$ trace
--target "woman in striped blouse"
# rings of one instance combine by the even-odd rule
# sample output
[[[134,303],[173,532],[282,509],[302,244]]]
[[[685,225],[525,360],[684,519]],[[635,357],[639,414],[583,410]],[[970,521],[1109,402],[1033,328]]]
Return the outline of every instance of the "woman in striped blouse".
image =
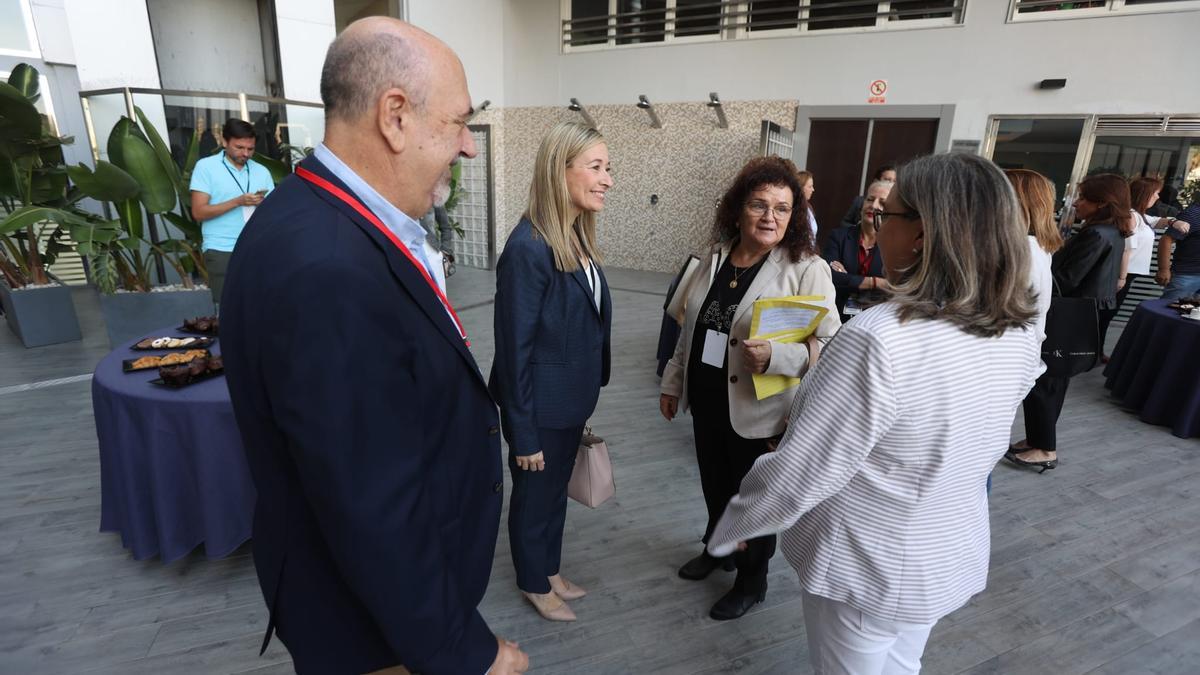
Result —
[[[776,452],[760,458],[741,484],[707,545],[712,556],[725,556],[747,539],[783,531],[783,550],[800,577],[810,657],[817,673],[916,673],[932,625],[986,587],[990,537],[984,481],[1006,446],[1015,409],[1035,380],[1040,360],[1034,302],[1028,283],[1029,252],[1024,225],[1011,184],[994,164],[975,155],[957,153],[920,158],[900,169],[897,183],[885,203],[878,243],[894,296],[843,327],[800,387],[792,407],[789,427]]]

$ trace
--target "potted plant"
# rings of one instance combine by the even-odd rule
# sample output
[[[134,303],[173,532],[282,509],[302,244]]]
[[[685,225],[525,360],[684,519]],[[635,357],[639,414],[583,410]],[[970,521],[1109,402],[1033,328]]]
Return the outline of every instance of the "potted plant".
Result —
[[[1195,178],[1185,182],[1179,192],[1178,199],[1185,208],[1189,206],[1200,198],[1200,178]]]
[[[83,218],[70,211],[61,145],[72,141],[52,134],[47,119],[37,111],[39,76],[37,70],[26,64],[20,64],[13,71],[7,83],[0,83],[0,205],[8,215],[0,221],[0,299],[6,322],[27,348],[82,339],[70,289],[56,280],[48,270],[58,254],[70,249],[63,241],[64,226],[83,222]]]
[[[183,191],[182,176],[158,134],[152,127],[150,139],[130,118],[122,117],[111,132],[107,145],[110,162],[98,161],[94,171],[83,165],[66,168],[70,179],[83,194],[108,204],[118,218],[107,220],[92,216],[83,223],[73,223],[68,226],[80,254],[88,260],[92,278],[100,294],[100,303],[110,341],[114,346],[189,316],[212,314],[214,308],[208,290],[193,283],[194,272],[205,282],[207,278],[199,248],[189,237],[200,235],[185,206],[181,214],[173,212]],[[161,215],[184,233],[182,238],[167,236],[158,240],[147,236],[147,220]],[[176,272],[179,282],[171,285],[154,285],[154,273],[157,263],[166,263]]]

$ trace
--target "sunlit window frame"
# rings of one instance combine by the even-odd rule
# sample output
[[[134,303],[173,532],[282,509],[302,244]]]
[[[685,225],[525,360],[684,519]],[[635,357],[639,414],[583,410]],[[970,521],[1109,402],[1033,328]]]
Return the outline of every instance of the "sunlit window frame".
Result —
[[[0,46],[0,56],[22,57],[40,59],[41,55],[40,45],[33,18],[32,11],[29,0],[17,0],[21,9],[26,36],[32,49],[28,50],[23,50],[11,49]]]
[[[1158,4],[1139,4],[1127,5],[1125,0],[1105,0],[1105,6],[1094,8],[1064,9],[1018,14],[1017,9],[1020,0],[1010,0],[1008,23],[1021,22],[1096,18],[1100,17],[1187,12],[1200,10],[1200,0],[1188,0]],[[1060,4],[1068,4],[1064,1]]]

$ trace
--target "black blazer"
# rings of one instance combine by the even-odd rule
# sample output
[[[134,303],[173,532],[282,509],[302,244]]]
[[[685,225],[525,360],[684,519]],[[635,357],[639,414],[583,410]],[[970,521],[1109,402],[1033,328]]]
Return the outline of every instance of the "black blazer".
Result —
[[[838,260],[847,270],[851,270],[855,273],[832,271],[833,283],[837,291],[836,304],[839,312],[843,312],[846,301],[851,295],[858,295],[860,291],[859,286],[864,279],[863,275],[857,274],[859,267],[859,249],[860,227],[856,225],[851,227],[840,227],[832,231],[822,250],[822,256],[829,264]],[[869,276],[883,277],[882,257],[877,244],[869,269]]]
[[[1053,255],[1051,269],[1057,288],[1057,292],[1066,297],[1096,298],[1098,309],[1112,309],[1117,307],[1116,296],[1116,286],[1120,270],[1120,264],[1124,249],[1124,239],[1115,225],[1100,223],[1086,226],[1071,238]]]
[[[488,385],[501,408],[505,438],[516,455],[528,455],[539,451],[537,428],[564,429],[584,425],[595,409],[601,387],[608,383],[610,371],[611,297],[603,271],[596,265],[601,291],[601,304],[598,310],[583,269],[565,274],[555,267],[552,248],[535,235],[531,221],[523,218],[510,235],[497,265],[497,288],[494,317],[496,352]]]
[[[324,191],[293,175],[269,196],[241,234],[231,259],[222,300],[222,346],[231,399],[258,494],[253,533],[254,562],[271,618],[263,648],[274,629],[291,652],[297,673],[363,673],[399,664],[423,673],[484,673],[497,654],[497,642],[476,608],[484,595],[491,569],[503,495],[498,415],[473,358],[434,293],[413,265],[361,215]],[[350,193],[317,159],[309,157],[301,165]]]

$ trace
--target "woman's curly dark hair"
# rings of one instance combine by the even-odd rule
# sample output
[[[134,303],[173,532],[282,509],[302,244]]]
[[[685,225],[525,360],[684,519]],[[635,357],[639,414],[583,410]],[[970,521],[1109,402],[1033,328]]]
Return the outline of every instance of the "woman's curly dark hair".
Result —
[[[735,241],[740,234],[739,223],[747,200],[753,191],[770,186],[786,187],[791,190],[793,197],[791,216],[783,238],[777,246],[785,247],[791,262],[799,262],[805,254],[816,255],[815,243],[808,222],[809,205],[804,197],[801,183],[798,177],[798,169],[792,161],[774,156],[753,158],[742,168],[717,205],[711,238],[713,244]]]

